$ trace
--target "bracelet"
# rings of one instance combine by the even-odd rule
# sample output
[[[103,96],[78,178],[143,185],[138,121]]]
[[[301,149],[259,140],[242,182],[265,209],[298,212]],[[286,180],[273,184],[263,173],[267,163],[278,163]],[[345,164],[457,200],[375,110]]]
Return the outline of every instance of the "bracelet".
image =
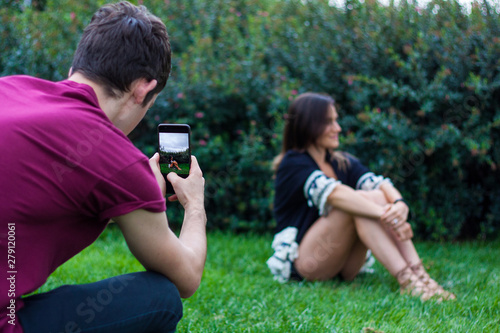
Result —
[[[407,202],[402,198],[398,198],[400,199],[397,199],[392,203],[395,204],[398,202],[402,202],[406,204],[409,210],[408,219],[409,220],[411,220],[412,216],[412,213]]]
[[[395,204],[398,202],[402,202],[404,203],[409,207],[408,203],[402,198],[400,198],[396,200],[392,203]]]

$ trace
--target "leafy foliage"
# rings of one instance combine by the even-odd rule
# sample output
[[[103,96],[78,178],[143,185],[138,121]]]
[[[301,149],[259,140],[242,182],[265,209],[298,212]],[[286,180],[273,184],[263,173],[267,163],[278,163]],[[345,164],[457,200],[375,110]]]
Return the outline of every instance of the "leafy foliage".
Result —
[[[347,0],[343,9],[318,0],[219,0],[215,1],[151,0],[146,4],[152,12],[164,19],[172,39],[173,71],[167,86],[148,115],[131,137],[136,145],[150,156],[156,149],[156,125],[161,122],[190,123],[192,130],[193,154],[197,156],[205,176],[209,226],[215,228],[267,230],[273,227],[272,208],[273,185],[270,162],[280,149],[284,115],[289,102],[295,95],[307,91],[327,92],[336,99],[343,129],[342,149],[353,153],[374,171],[391,177],[410,203],[417,236],[429,239],[468,237],[488,237],[500,231],[500,176],[498,170],[500,159],[500,9],[489,2],[475,2],[469,14],[456,1],[433,0],[424,8],[419,8],[410,0],[384,7],[373,0]],[[44,12],[0,3],[0,49],[0,74],[29,74],[59,81],[66,76],[80,33],[102,1],[46,1]],[[173,220],[181,221],[176,205],[169,210]]]

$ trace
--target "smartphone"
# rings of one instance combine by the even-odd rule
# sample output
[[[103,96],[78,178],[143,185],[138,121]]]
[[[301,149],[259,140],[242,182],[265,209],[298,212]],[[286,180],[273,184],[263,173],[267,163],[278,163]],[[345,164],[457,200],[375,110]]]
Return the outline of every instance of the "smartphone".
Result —
[[[190,126],[186,124],[158,124],[158,151],[160,155],[160,165],[161,171],[165,179],[167,186],[167,194],[174,194],[175,192],[171,184],[167,179],[167,173],[174,172],[181,177],[185,178],[189,175],[191,164]]]

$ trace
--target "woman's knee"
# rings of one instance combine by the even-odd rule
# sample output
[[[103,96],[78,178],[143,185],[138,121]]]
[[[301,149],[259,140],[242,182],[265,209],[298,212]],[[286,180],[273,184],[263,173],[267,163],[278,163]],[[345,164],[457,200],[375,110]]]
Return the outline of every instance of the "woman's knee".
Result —
[[[342,210],[334,208],[330,209],[330,210],[327,215],[318,219],[318,221],[321,219],[326,219],[330,225],[335,224],[340,224],[345,226],[350,225],[354,225],[354,216]]]
[[[386,198],[384,193],[380,190],[372,190],[370,191],[358,190],[358,193],[365,197],[367,199],[371,201],[380,205],[384,205],[388,204],[387,198]]]

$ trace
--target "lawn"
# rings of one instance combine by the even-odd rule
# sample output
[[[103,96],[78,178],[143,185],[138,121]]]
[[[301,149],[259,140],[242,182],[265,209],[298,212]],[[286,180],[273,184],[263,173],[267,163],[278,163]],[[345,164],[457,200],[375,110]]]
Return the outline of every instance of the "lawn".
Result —
[[[169,168],[167,164],[160,164],[161,171],[163,174],[167,174],[171,172],[174,172],[180,175],[183,174],[188,175],[189,173],[189,163],[179,163],[178,165],[181,170],[179,170],[175,168]]]
[[[500,240],[495,242],[433,243],[422,242],[415,244],[429,271],[434,278],[457,295],[457,301],[440,303],[433,301],[423,303],[419,299],[399,295],[396,281],[377,263],[375,273],[362,275],[350,283],[335,280],[326,282],[279,284],[272,279],[265,263],[271,252],[270,246],[271,236],[241,234],[237,235],[218,232],[208,234],[209,251],[202,284],[194,296],[184,301],[184,317],[178,327],[178,332],[500,332]],[[141,265],[133,258],[116,226],[111,225],[95,243],[55,271],[40,291],[46,291],[63,284],[85,283],[124,273],[142,270]]]

